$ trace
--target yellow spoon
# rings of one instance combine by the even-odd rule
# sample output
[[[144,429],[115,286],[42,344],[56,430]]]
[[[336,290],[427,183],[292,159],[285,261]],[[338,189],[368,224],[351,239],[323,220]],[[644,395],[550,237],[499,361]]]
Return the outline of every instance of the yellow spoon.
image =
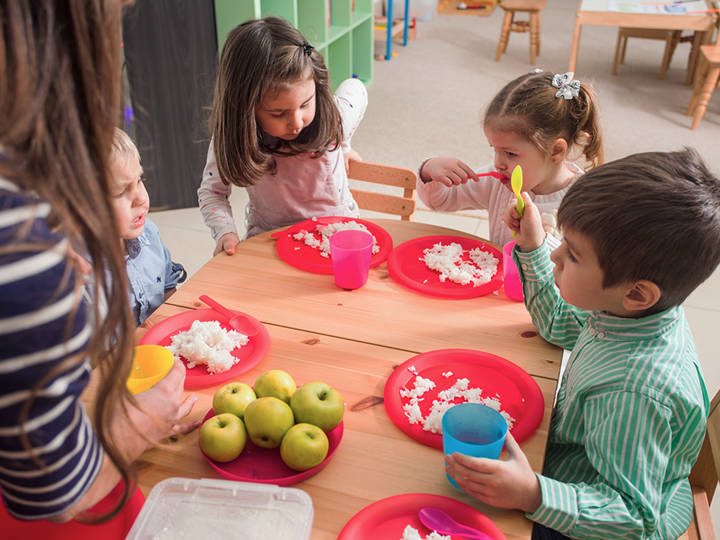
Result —
[[[521,166],[517,165],[514,169],[512,173],[511,180],[511,187],[517,198],[517,202],[516,209],[518,213],[518,219],[522,218],[524,211],[525,205],[521,195],[521,191],[523,182],[522,171]],[[514,230],[512,235],[513,239],[516,235],[516,232]]]

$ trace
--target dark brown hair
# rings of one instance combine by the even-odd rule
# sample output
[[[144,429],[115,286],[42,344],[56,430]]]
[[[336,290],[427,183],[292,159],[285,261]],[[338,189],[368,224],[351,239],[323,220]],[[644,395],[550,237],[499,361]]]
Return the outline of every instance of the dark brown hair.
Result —
[[[130,465],[117,449],[110,433],[110,417],[123,408],[128,391],[125,384],[132,364],[134,324],[127,299],[125,262],[118,243],[107,240],[119,236],[112,217],[109,164],[115,122],[119,113],[119,60],[121,0],[1,0],[0,5],[0,140],[5,159],[0,164],[0,175],[48,202],[52,209],[52,223],[74,243],[84,244],[93,262],[95,282],[93,295],[107,300],[107,315],[101,318],[95,302],[96,327],[87,350],[66,361],[80,365],[88,355],[101,371],[93,422],[98,440],[125,481],[125,495],[115,510],[90,522],[106,521],[115,516],[132,492]],[[57,372],[68,367],[64,365],[38,382],[25,408],[25,418],[38,389]],[[4,250],[27,249],[21,237],[16,244],[3,246]],[[79,303],[81,282],[78,277],[75,284]],[[102,361],[110,354],[108,344],[114,344],[111,360]],[[50,246],[40,245],[32,248],[43,251]]]
[[[508,83],[493,99],[485,112],[484,121],[484,128],[503,133],[517,133],[532,143],[543,153],[549,153],[554,140],[561,138],[568,143],[568,154],[574,147],[581,148],[589,167],[596,166],[603,162],[602,136],[599,121],[599,112],[594,93],[587,83],[581,83],[578,95],[570,99],[555,97],[558,89],[552,85],[554,75],[546,72],[532,72],[523,75]]]
[[[607,288],[643,279],[653,282],[661,289],[661,299],[652,311],[660,311],[681,304],[691,292],[711,275],[720,262],[720,180],[711,174],[695,150],[686,148],[682,151],[666,153],[654,152],[637,154],[602,165],[587,172],[567,192],[558,210],[557,222],[560,227],[586,236],[594,246],[604,277],[603,286]]]
[[[219,173],[223,183],[246,187],[254,184],[262,177],[275,172],[276,166],[273,155],[294,155],[312,153],[315,158],[341,145],[343,135],[339,112],[334,102],[329,85],[329,75],[322,56],[318,51],[303,46],[308,43],[300,32],[284,19],[277,17],[267,17],[259,20],[249,20],[230,31],[224,43],[216,82],[212,112],[209,123]],[[296,139],[270,147],[263,142],[263,134],[256,121],[255,111],[266,95],[280,92],[310,79],[314,80],[316,92],[316,114],[311,124],[302,130]]]

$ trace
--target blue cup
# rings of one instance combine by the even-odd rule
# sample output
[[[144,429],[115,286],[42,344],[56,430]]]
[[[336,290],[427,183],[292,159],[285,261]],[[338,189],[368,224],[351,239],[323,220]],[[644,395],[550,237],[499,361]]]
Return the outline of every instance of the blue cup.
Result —
[[[499,412],[485,405],[474,403],[462,403],[452,407],[445,412],[442,418],[443,440],[443,446],[444,456],[456,452],[474,457],[498,459],[502,450],[507,432],[507,422]],[[447,475],[448,479],[453,486],[458,487],[454,479]]]

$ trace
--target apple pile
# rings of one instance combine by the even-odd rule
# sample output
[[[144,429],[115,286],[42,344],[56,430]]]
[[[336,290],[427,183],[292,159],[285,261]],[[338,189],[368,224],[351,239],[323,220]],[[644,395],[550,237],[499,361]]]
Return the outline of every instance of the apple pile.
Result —
[[[344,401],[340,393],[323,382],[311,382],[298,388],[290,375],[282,370],[272,370],[261,374],[255,382],[254,389],[244,383],[232,382],[220,388],[213,396],[213,417],[207,420],[200,429],[199,441],[202,451],[210,458],[220,462],[232,461],[242,453],[248,438],[256,445],[263,448],[280,448],[280,455],[286,465],[295,471],[306,471],[320,464],[326,458],[329,447],[327,434],[341,423],[344,415]]]

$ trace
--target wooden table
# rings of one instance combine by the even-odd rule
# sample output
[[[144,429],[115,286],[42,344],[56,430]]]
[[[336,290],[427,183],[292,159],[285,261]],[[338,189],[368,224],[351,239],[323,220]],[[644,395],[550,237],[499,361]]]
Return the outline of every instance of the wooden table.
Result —
[[[540,428],[521,445],[536,472],[542,469],[552,406],[561,359],[561,350],[540,339],[523,304],[508,299],[503,292],[469,300],[450,300],[427,297],[408,290],[389,277],[386,263],[371,269],[368,284],[355,291],[340,290],[331,276],[304,272],[284,263],[276,253],[275,240],[267,233],[241,242],[234,256],[219,255],[206,264],[138,329],[138,336],[163,319],[186,310],[207,307],[197,299],[205,293],[228,307],[256,316],[268,329],[271,339],[270,351],[261,363],[237,379],[252,385],[259,374],[270,369],[284,369],[300,384],[317,380],[326,382],[341,392],[346,402],[344,437],[337,451],[323,471],[296,486],[312,496],[315,514],[312,540],[335,540],[345,524],[358,512],[375,501],[403,493],[429,493],[447,496],[474,506],[491,518],[510,539],[530,537],[531,525],[522,512],[490,508],[449,485],[444,472],[442,452],[415,441],[397,428],[387,415],[382,400],[384,384],[395,367],[419,353],[446,348],[475,349],[497,354],[521,366],[537,381],[545,398],[545,412]],[[168,477],[219,478],[198,450],[197,431],[144,454],[139,462],[139,485],[146,496],[155,484]],[[389,232],[396,246],[410,238],[441,234],[472,237],[456,231],[412,222],[378,219],[373,221]],[[191,390],[199,396],[191,417],[200,421],[210,408],[216,387]]]
[[[609,26],[656,29],[679,30],[693,30],[695,34],[689,66],[686,84],[692,82],[700,45],[710,42],[717,19],[718,13],[710,13],[687,15],[634,13],[614,12],[608,11],[609,0],[580,0],[576,14],[573,38],[568,71],[575,72],[577,61],[581,30],[582,25]],[[708,0],[688,4],[694,8],[696,4],[708,10],[715,8],[714,3]]]

